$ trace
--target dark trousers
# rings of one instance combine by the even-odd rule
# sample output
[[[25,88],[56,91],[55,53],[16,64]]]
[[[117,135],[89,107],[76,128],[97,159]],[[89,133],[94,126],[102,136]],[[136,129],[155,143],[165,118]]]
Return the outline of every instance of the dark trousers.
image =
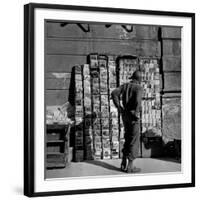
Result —
[[[140,124],[139,120],[135,120],[131,114],[127,112],[124,112],[122,115],[123,122],[124,126],[124,130],[125,132],[124,137],[125,141],[123,149],[122,148],[123,156],[124,158],[128,158],[130,160],[134,160],[137,156],[138,158],[139,149],[140,131]]]

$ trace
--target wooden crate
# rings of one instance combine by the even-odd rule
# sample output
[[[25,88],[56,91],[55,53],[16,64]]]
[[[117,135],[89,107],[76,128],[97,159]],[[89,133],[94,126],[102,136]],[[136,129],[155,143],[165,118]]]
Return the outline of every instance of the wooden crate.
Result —
[[[46,137],[46,168],[57,168],[64,167],[66,166],[66,162],[70,159],[67,158],[70,156],[69,147],[69,140],[70,126],[58,124],[52,124],[46,126],[46,132],[47,136]]]

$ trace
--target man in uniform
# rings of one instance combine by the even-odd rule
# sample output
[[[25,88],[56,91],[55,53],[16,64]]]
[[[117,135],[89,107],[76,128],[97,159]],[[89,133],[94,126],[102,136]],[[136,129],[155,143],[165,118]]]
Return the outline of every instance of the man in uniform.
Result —
[[[139,150],[140,122],[140,117],[141,101],[142,97],[143,89],[140,85],[141,77],[140,78],[140,73],[137,69],[132,75],[131,78],[130,76],[131,81],[120,86],[114,90],[111,94],[114,104],[117,108],[119,113],[121,114],[124,126],[125,132],[124,137],[125,141],[124,145],[123,150],[122,149],[123,155],[121,165],[121,169],[122,171],[126,171],[128,173],[133,173],[140,172],[140,168],[136,168],[134,165],[134,161],[138,155]],[[122,104],[121,106],[120,100],[122,97]]]

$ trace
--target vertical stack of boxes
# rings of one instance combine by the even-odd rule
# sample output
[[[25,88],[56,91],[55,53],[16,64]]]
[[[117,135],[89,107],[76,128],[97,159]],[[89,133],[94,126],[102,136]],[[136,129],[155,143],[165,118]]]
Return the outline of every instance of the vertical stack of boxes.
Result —
[[[83,108],[84,102],[83,95],[83,91],[84,85],[83,87],[82,72],[82,66],[75,66],[75,140],[74,153],[75,161],[82,161],[84,158],[84,148],[83,139],[84,135],[83,130],[84,130],[83,126],[83,121],[84,113]]]
[[[103,159],[110,159],[111,157],[111,143],[110,139],[109,122],[109,105],[108,86],[108,63],[107,59],[108,60],[107,56],[103,55],[99,55],[98,58],[99,67],[100,73],[100,93],[101,111],[101,128],[102,138],[103,156],[102,154]]]
[[[99,69],[98,54],[90,54],[89,60],[90,64],[91,85],[92,103],[92,110],[93,114],[92,123],[92,127],[94,140],[94,159],[101,159],[102,157],[102,141],[101,122],[101,112],[100,93],[100,74]]]
[[[119,122],[118,113],[117,109],[113,103],[113,101],[111,98],[111,93],[117,86],[116,66],[116,64],[115,57],[110,55],[109,57],[108,55],[108,72],[109,76],[108,80],[109,96],[110,114],[110,126],[111,144],[111,157],[112,159],[117,158],[119,158]]]
[[[139,69],[138,63],[138,59],[131,56],[124,56],[119,58],[118,68],[119,74],[119,84],[121,85],[126,83],[130,81],[130,79],[129,79],[136,70]],[[122,117],[120,116],[119,122],[120,138],[120,157],[122,157],[122,151],[125,140],[124,142],[124,129]],[[121,103],[122,105],[122,102]]]
[[[88,64],[85,64],[83,67],[83,77],[84,93],[83,97],[84,101],[84,158],[87,160],[93,160],[94,146],[93,140],[94,141],[92,130],[92,110],[91,91],[91,83],[90,68]]]
[[[160,79],[159,64],[157,59],[141,59],[140,62],[140,67],[142,79],[141,85],[143,86],[144,90],[143,94],[142,107],[142,133],[150,137],[155,136],[161,136],[161,116],[160,95]]]

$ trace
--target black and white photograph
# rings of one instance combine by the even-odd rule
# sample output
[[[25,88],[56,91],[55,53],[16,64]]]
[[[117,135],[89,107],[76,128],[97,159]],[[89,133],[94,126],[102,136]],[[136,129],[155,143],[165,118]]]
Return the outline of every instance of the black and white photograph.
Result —
[[[46,119],[46,160],[45,164],[46,170],[46,178],[55,178],[106,175],[123,175],[129,173],[145,173],[181,172],[181,50],[181,27],[173,27],[153,25],[116,24],[46,20],[45,25],[45,97]]]
[[[27,86],[25,90],[25,116],[27,120],[25,124],[25,152],[25,195],[29,196],[75,194],[99,192],[113,192],[161,188],[190,187],[194,186],[194,58],[194,13],[159,12],[139,10],[106,8],[43,4],[30,4],[25,6],[25,48],[25,82]]]

